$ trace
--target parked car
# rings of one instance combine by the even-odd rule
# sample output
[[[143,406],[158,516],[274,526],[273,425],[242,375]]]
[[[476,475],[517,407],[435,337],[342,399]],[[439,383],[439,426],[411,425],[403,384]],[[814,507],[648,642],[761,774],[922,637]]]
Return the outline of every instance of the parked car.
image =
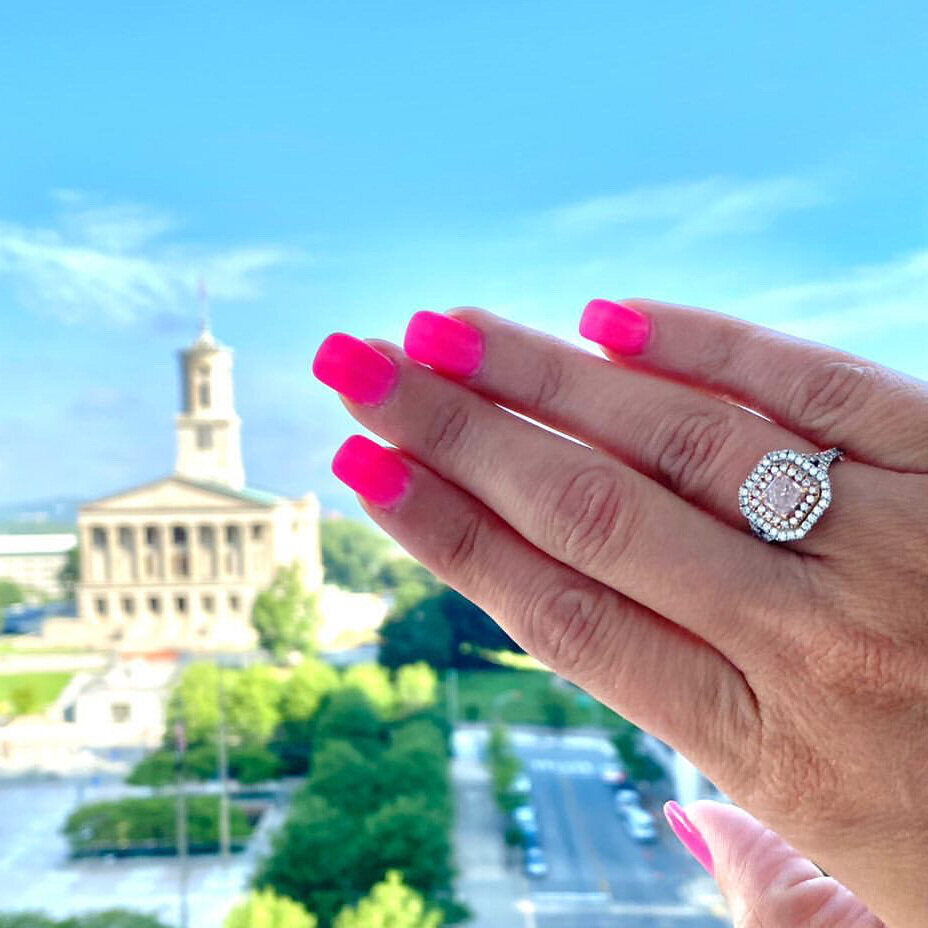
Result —
[[[653,816],[646,810],[636,804],[625,806],[624,811],[624,818],[627,832],[632,839],[638,843],[654,843],[657,839],[657,832]]]
[[[610,786],[617,787],[626,779],[626,775],[622,767],[616,763],[606,763],[601,770],[601,778],[603,783]]]
[[[523,865],[526,875],[533,878],[538,878],[546,876],[548,872],[548,867],[543,852],[540,847],[534,846],[526,849],[524,853]]]
[[[511,792],[521,795],[527,796],[531,793],[532,785],[530,777],[526,773],[521,773],[512,781]]]
[[[620,790],[616,792],[614,801],[616,812],[623,816],[625,809],[631,806],[640,806],[640,796],[636,791],[628,790]]]

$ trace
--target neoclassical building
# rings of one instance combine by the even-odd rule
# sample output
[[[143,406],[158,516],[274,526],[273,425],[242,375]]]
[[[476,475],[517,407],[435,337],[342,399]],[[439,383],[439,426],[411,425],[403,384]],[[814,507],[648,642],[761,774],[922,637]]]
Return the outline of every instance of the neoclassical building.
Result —
[[[90,503],[80,509],[78,520],[81,567],[78,601],[80,635],[98,644],[128,651],[175,649],[209,651],[250,649],[256,642],[250,619],[254,597],[270,583],[278,567],[296,562],[301,566],[306,587],[312,591],[322,588],[322,572],[319,542],[319,506],[313,495],[290,499],[246,486],[241,449],[241,422],[234,405],[231,349],[218,343],[205,322],[199,338],[180,354],[182,402],[176,422],[177,454],[174,474]],[[56,632],[64,632],[63,623],[55,623]]]

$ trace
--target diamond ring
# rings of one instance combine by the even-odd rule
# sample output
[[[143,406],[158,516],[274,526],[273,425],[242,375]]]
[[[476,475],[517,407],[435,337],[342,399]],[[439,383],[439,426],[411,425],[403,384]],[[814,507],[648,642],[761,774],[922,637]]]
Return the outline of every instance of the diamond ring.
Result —
[[[804,538],[831,503],[831,487],[828,471],[833,462],[845,456],[837,447],[820,452],[804,453],[788,449],[770,452],[761,459],[739,489],[739,507],[757,536],[768,542],[786,542]]]

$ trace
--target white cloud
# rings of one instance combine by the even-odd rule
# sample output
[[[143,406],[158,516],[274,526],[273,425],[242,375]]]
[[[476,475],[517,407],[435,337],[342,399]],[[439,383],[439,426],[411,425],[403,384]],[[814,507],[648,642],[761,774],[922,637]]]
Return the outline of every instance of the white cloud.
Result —
[[[617,194],[601,196],[546,211],[538,219],[540,228],[547,231],[579,235],[597,233],[624,226],[643,225],[653,227],[671,239],[684,240],[697,239],[763,228],[781,214],[822,205],[829,199],[822,187],[813,181],[795,176],[783,176],[752,181],[743,181],[722,177],[712,177],[697,181],[671,183],[637,188]]]
[[[0,221],[0,277],[9,279],[20,301],[70,322],[94,318],[126,324],[190,306],[201,278],[207,281],[212,299],[220,301],[249,300],[259,295],[261,277],[265,272],[299,257],[294,250],[273,244],[218,248],[172,243],[168,233],[177,232],[179,224],[173,215],[138,203],[100,203],[80,191],[58,190],[51,195],[60,208],[53,222],[41,227]]]

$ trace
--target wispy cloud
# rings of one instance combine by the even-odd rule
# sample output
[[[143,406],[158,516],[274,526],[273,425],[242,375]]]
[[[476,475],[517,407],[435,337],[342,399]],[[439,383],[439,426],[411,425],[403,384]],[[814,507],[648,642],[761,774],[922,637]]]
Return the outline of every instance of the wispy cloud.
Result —
[[[538,218],[538,227],[544,231],[578,235],[597,233],[626,226],[645,226],[670,238],[680,240],[696,239],[760,229],[782,214],[823,205],[829,201],[828,194],[819,183],[797,176],[782,176],[750,181],[721,177],[712,177],[696,181],[671,183],[636,188],[616,194],[601,196],[545,211]]]
[[[38,227],[0,220],[0,277],[9,280],[19,301],[73,323],[95,318],[120,324],[167,317],[189,304],[200,278],[207,280],[212,298],[221,301],[248,300],[258,296],[263,273],[299,258],[297,251],[273,243],[220,248],[171,241],[180,232],[180,223],[174,215],[142,204],[101,202],[79,191],[57,190],[51,195],[59,208],[52,222]]]

